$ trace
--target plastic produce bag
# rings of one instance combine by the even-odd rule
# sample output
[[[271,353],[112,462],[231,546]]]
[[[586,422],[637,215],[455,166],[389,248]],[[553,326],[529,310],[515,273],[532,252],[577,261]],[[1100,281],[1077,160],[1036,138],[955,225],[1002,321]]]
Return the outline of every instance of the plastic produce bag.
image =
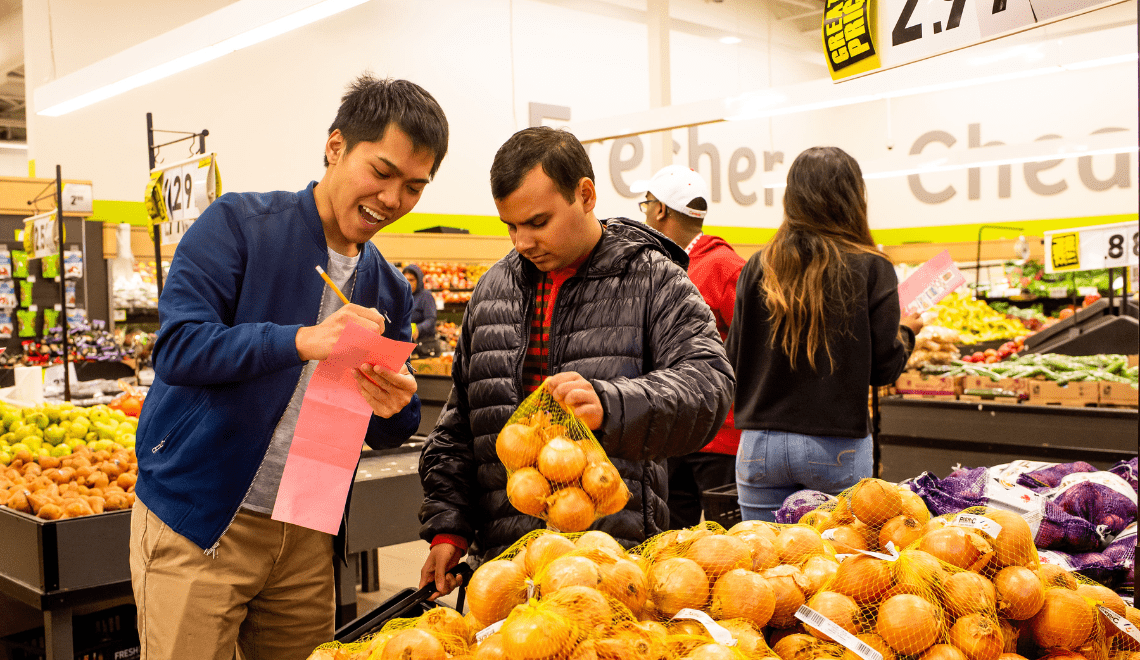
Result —
[[[45,255],[41,259],[41,276],[47,279],[52,279],[58,277],[60,273],[59,266],[60,266],[59,255],[58,253]]]
[[[19,283],[19,298],[20,306],[26,308],[31,306],[34,301],[33,297],[34,281],[22,280]]]
[[[12,262],[12,269],[11,276],[15,278],[26,278],[28,275],[28,257],[27,252],[20,250],[12,250],[10,254]]]
[[[621,476],[591,432],[582,421],[556,402],[545,385],[526,398],[504,426],[496,441],[496,452],[508,472],[506,491],[511,504],[520,512],[546,520],[550,528],[563,532],[584,531],[597,519],[621,510],[629,500],[630,493]]]
[[[21,310],[16,311],[18,322],[18,337],[31,337],[36,335],[36,318],[38,314],[38,310]]]
[[[776,522],[783,524],[794,524],[799,522],[804,515],[826,504],[836,502],[835,496],[815,490],[805,489],[792,494],[784,502],[781,507],[775,514]]]

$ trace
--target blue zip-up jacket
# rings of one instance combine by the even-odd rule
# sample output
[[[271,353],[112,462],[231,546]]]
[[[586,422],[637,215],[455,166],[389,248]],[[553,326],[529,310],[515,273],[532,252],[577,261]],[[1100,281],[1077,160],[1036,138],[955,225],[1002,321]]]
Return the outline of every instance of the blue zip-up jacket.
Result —
[[[160,328],[153,350],[155,380],[144,402],[137,433],[138,479],[135,493],[164,523],[205,550],[214,546],[236,515],[267,450],[272,434],[298,383],[303,367],[294,343],[298,328],[316,324],[325,284],[314,267],[328,268],[328,250],[313,193],[315,182],[300,192],[226,194],[213,202],[180,240],[159,302]],[[385,311],[390,319],[384,334],[393,339],[410,342],[411,289],[401,272],[389,264],[372,243],[363,244],[351,296],[352,303]],[[415,396],[406,408],[388,420],[373,416],[365,439],[371,447],[397,447],[419,427],[421,402]]]

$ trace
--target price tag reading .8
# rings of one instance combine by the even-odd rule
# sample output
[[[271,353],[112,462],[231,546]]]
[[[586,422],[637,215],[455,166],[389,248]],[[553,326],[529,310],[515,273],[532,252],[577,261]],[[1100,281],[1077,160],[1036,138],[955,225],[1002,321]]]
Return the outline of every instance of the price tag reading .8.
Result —
[[[1124,256],[1125,248],[1125,236],[1122,234],[1113,234],[1109,236],[1107,254],[1110,259],[1119,259]],[[1132,236],[1132,246],[1131,251],[1133,257],[1140,257],[1140,232],[1134,232]]]

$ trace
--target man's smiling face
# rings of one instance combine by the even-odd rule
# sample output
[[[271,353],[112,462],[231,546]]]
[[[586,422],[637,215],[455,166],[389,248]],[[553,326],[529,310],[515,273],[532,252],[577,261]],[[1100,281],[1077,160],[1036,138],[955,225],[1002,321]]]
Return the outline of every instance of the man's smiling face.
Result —
[[[336,130],[330,135],[325,149],[330,166],[318,187],[318,205],[329,248],[351,257],[357,253],[356,245],[368,241],[377,232],[402,217],[414,208],[431,177],[434,155],[429,149],[417,149],[404,131],[391,123],[378,141],[357,143],[351,150],[347,150],[344,137]]]

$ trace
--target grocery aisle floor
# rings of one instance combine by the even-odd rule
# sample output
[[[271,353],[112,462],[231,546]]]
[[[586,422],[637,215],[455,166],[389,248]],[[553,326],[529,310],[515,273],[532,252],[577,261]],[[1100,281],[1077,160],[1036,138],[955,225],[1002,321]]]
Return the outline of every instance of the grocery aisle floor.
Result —
[[[392,596],[406,588],[418,588],[420,571],[429,551],[429,543],[421,540],[413,542],[378,548],[378,561],[379,591],[367,593],[362,592],[357,588],[358,615],[362,615],[379,605]],[[457,594],[453,593],[440,601],[454,608]]]

